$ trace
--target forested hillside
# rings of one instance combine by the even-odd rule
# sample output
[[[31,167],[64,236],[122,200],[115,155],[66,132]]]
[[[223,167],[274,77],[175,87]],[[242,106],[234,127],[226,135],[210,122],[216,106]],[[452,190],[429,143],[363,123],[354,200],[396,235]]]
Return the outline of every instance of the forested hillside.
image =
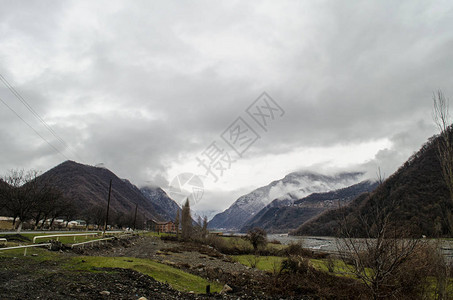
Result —
[[[365,227],[372,227],[373,216],[377,210],[391,212],[391,223],[396,228],[403,228],[408,233],[415,236],[426,235],[431,237],[451,235],[452,215],[453,204],[449,197],[448,190],[441,173],[441,167],[438,156],[438,137],[429,138],[427,143],[423,145],[419,151],[413,155],[391,176],[387,179],[372,193],[358,197],[347,207],[326,212],[314,219],[304,224],[293,232],[294,235],[339,235],[340,224],[345,225],[355,236],[366,236]],[[367,222],[368,226],[364,226],[363,222]]]

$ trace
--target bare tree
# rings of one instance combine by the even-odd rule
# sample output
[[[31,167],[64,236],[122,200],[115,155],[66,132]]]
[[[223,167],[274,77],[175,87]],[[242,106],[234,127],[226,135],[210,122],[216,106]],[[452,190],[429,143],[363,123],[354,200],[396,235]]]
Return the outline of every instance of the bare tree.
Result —
[[[24,222],[30,220],[39,205],[47,195],[46,192],[46,188],[37,182],[38,175],[38,171],[32,170],[26,172],[23,170],[12,170],[4,177],[4,181],[8,184],[6,188],[1,190],[1,196],[4,207],[14,218],[14,222],[18,218],[19,222],[17,226],[17,232],[21,231]]]
[[[39,203],[36,206],[33,212],[34,217],[35,221],[35,229],[37,229],[40,221],[41,221],[41,229],[45,224],[47,219],[51,217],[51,221],[49,225],[49,229],[51,227],[56,217],[59,216],[60,212],[64,210],[66,203],[60,203],[64,201],[63,200],[61,192],[60,192],[49,184],[46,183],[40,190],[41,195]]]
[[[70,221],[69,219],[71,215],[75,214],[76,212],[76,208],[73,203],[69,200],[65,198],[60,194],[58,200],[53,208],[53,209],[50,214],[51,220],[48,228],[52,228],[54,222],[57,217],[66,217],[68,223]]]
[[[66,204],[67,203],[64,207],[64,209],[60,216],[64,217],[66,219],[66,223],[65,227],[67,228],[69,224],[69,222],[73,220],[73,218],[77,215],[79,211],[78,210],[75,206],[74,203],[68,200],[65,200]]]
[[[419,239],[411,238],[411,233],[404,228],[400,228],[395,224],[396,216],[395,211],[398,205],[397,201],[387,201],[383,179],[379,170],[378,175],[379,188],[368,198],[368,210],[362,211],[357,211],[355,217],[343,215],[343,219],[339,221],[341,229],[340,236],[337,240],[337,247],[339,258],[343,261],[347,271],[362,281],[374,299],[401,297],[408,288],[410,284],[414,284],[421,290],[426,284],[426,276],[420,276],[411,283],[408,279],[413,279],[407,273],[408,269],[414,274],[418,274],[415,269],[411,269],[411,263],[419,256],[424,246],[424,241]],[[428,268],[428,265],[420,264],[417,269]],[[358,236],[365,233],[365,237]]]
[[[438,128],[440,133],[440,137],[438,145],[438,153],[442,169],[442,174],[450,193],[450,198],[453,202],[453,129],[451,125],[451,121],[449,113],[449,102],[440,90],[433,96],[433,105],[434,107],[433,118]]]
[[[449,101],[440,90],[433,95],[433,119],[439,131],[438,154],[442,172],[442,176],[448,189],[450,196],[450,201],[453,201],[453,132],[452,121],[449,112]],[[437,279],[438,285],[437,289],[438,299],[447,299],[447,288],[448,274],[451,267],[447,261],[443,259],[437,270]],[[452,214],[449,210],[445,212],[447,221],[449,227],[450,235],[453,234],[453,229]]]
[[[267,242],[267,234],[265,230],[261,228],[254,228],[250,230],[249,230],[245,238],[250,241],[252,245],[255,252],[257,251],[259,247],[266,246]]]
[[[6,210],[5,206],[8,199],[6,198],[7,192],[9,188],[8,184],[1,178],[0,179],[0,214],[3,215],[10,213]]]
[[[104,225],[106,214],[105,215],[106,208],[96,204],[86,209],[82,214],[82,215],[86,222],[87,228],[87,230],[90,224],[96,225],[96,228],[101,228],[102,225]]]

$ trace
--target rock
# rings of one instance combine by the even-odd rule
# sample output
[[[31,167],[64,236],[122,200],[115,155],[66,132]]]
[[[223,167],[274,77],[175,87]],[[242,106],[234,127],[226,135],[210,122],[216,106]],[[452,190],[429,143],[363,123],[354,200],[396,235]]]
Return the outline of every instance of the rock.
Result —
[[[228,285],[226,283],[220,292],[220,294],[225,294],[232,291],[233,289]]]
[[[101,290],[100,295],[105,295],[106,296],[110,295],[110,292],[108,291],[102,291]]]
[[[51,251],[58,251],[64,249],[64,245],[59,241],[51,240],[50,243],[51,243],[50,248]]]
[[[147,300],[147,298],[145,297],[141,297],[137,300]]]

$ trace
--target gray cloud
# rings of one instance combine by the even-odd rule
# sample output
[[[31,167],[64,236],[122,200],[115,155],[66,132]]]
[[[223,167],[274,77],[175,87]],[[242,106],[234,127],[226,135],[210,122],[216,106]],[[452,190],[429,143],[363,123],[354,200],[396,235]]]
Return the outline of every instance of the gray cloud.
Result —
[[[331,1],[320,3],[270,2],[219,2],[205,1],[173,3],[110,1],[106,2],[44,1],[21,2],[5,1],[4,8],[0,13],[0,71],[72,148],[66,150],[0,85],[0,96],[67,156],[91,164],[102,162],[114,171],[138,184],[154,181],[161,185],[168,182],[168,169],[185,157],[190,159],[209,145],[263,91],[267,91],[286,111],[285,117],[273,123],[268,133],[260,132],[263,138],[247,153],[247,157],[283,154],[299,147],[327,147],[342,144],[356,144],[386,138],[393,143],[392,149],[382,149],[366,167],[380,165],[391,173],[435,131],[430,119],[432,92],[441,88],[447,96],[453,94],[451,76],[453,35],[452,4],[417,1],[355,2],[342,3]],[[65,159],[46,144],[0,103],[0,164],[2,168],[33,167],[45,170]],[[228,197],[228,192],[221,192],[221,199]]]

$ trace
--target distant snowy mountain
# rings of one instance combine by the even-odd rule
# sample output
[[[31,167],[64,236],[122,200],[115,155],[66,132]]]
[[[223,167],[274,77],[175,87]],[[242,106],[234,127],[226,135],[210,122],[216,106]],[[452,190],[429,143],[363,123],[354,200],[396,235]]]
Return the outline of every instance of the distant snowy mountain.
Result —
[[[264,229],[269,233],[286,233],[297,228],[305,222],[319,215],[325,211],[349,204],[353,200],[364,193],[372,192],[378,185],[376,181],[365,180],[357,184],[340,189],[322,193],[313,193],[308,196],[298,200],[274,200],[264,208],[248,220],[240,230],[242,232],[246,232],[251,229],[257,227]]]
[[[303,198],[313,193],[319,193],[326,192],[346,187],[357,183],[363,179],[363,173],[358,172],[340,173],[333,176],[322,175],[310,172],[295,172],[289,174],[282,179],[273,182],[266,186],[258,188],[250,193],[239,198],[225,211],[216,215],[209,223],[209,228],[215,229],[238,230],[252,217],[275,199],[292,201]]]
[[[192,210],[192,216],[194,220],[198,220],[198,217],[201,217],[202,219],[206,216],[208,218],[208,222],[209,221],[216,215],[221,211],[217,210],[199,210],[191,208]]]

